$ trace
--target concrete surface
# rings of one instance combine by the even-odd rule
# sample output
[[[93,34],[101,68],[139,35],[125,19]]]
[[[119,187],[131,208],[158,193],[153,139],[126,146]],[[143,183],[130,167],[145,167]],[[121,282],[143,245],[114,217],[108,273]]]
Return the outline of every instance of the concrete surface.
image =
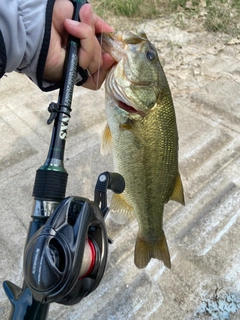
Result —
[[[133,319],[166,320],[217,319],[240,319],[240,213],[239,209],[240,201],[240,47],[238,39],[232,39],[228,36],[197,31],[183,31],[171,25],[171,21],[158,20],[147,23],[142,26],[158,49],[173,95],[177,117],[180,141],[180,169],[185,191],[186,207],[171,202],[165,207],[164,224],[172,260],[172,270],[166,269],[161,262],[153,260],[144,271],[136,269],[133,262],[133,251],[137,229],[136,220],[125,226],[117,225],[107,218],[108,235],[114,239],[114,244],[110,246],[110,253],[106,273],[98,289],[79,304],[72,307],[65,307],[55,304],[51,306],[49,319],[118,320]],[[13,73],[0,80],[1,109],[0,117],[1,139],[0,170],[0,215],[1,219],[0,246],[0,282],[7,279],[21,285],[22,279],[22,254],[33,202],[31,195],[36,170],[42,165],[46,157],[52,127],[45,124],[48,117],[47,106],[52,101],[56,101],[57,92],[47,94],[41,92],[24,76]],[[112,170],[111,156],[101,157],[99,150],[101,132],[105,125],[104,104],[104,88],[97,92],[92,92],[76,87],[74,94],[73,110],[66,147],[66,157],[65,166],[69,174],[67,195],[79,195],[93,198],[93,190],[98,174],[106,170]],[[10,305],[1,287],[0,292],[0,319],[7,319]]]

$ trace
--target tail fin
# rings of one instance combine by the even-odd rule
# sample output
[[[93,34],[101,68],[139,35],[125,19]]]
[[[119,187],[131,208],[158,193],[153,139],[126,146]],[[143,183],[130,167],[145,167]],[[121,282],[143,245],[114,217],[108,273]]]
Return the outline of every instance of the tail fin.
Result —
[[[150,242],[142,238],[138,234],[135,246],[134,258],[134,262],[137,268],[141,269],[146,267],[152,258],[156,258],[157,259],[162,260],[165,266],[170,269],[171,267],[171,263],[170,256],[166,239],[164,232],[165,231],[162,231],[162,235],[158,239],[158,240],[154,242]]]

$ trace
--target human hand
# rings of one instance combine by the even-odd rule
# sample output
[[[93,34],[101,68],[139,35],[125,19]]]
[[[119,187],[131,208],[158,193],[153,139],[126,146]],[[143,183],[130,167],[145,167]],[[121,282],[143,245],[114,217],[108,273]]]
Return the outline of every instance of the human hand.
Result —
[[[85,4],[80,10],[80,22],[71,20],[73,13],[73,4],[68,0],[56,0],[53,11],[51,36],[48,54],[45,66],[43,78],[48,81],[57,82],[61,80],[63,73],[63,68],[66,54],[66,50],[68,37],[68,33],[80,39],[81,41],[81,45],[78,56],[79,56],[79,64],[83,69],[87,69],[91,75],[83,86],[90,89],[96,90],[101,86],[110,67],[113,65],[114,61],[112,57],[108,54],[103,52],[95,35],[102,32],[113,32],[112,28],[99,17],[93,14],[91,5]]]

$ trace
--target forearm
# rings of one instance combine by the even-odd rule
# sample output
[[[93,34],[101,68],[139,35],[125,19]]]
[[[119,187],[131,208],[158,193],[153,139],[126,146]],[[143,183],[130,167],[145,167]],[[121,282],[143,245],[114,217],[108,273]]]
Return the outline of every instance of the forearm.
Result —
[[[0,0],[0,7],[0,77],[6,72],[18,71],[24,73],[42,89],[43,89],[44,85],[42,82],[42,78],[50,40],[52,15],[53,7],[55,0]]]

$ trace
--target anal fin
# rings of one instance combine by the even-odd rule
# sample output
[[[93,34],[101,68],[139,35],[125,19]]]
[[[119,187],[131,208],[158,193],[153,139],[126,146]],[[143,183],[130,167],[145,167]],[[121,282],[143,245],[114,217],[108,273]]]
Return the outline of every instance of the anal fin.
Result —
[[[176,181],[172,195],[170,198],[172,200],[178,202],[183,205],[185,205],[185,201],[184,196],[183,187],[181,179],[179,172],[176,179]]]

